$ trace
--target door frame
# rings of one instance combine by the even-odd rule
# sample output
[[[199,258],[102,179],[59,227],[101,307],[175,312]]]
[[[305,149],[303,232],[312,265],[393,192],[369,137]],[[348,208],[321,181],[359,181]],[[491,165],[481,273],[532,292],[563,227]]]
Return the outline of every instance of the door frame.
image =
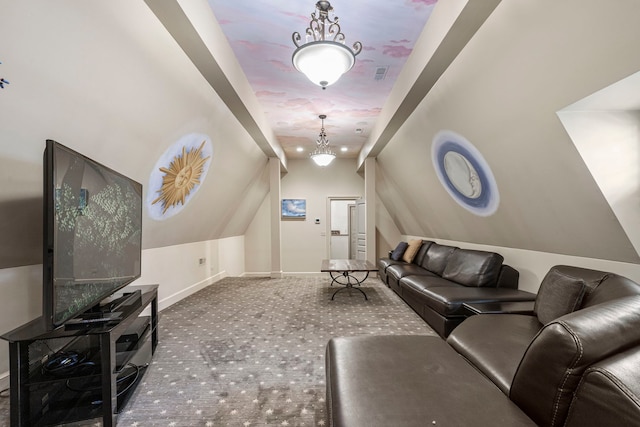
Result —
[[[328,196],[326,204],[326,218],[327,218],[325,226],[325,244],[326,258],[330,260],[331,254],[331,202],[334,200],[353,200],[354,204],[355,204],[357,200],[362,198],[362,196]]]

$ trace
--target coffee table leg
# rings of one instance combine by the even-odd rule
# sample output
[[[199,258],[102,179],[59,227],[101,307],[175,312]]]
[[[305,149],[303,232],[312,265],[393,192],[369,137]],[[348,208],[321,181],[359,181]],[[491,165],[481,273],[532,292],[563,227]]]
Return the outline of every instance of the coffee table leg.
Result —
[[[339,284],[341,283],[337,280],[339,277],[340,276],[334,277],[333,272],[329,272],[331,279],[332,277],[332,281],[330,285],[331,286],[333,286],[333,283],[336,282]]]
[[[358,287],[354,287],[351,281],[352,277],[356,283],[360,286],[363,281],[368,277],[368,271],[365,277],[362,281],[357,280],[355,276],[350,275],[347,271],[341,273],[347,279],[347,283],[343,287],[336,290],[333,294],[331,300],[334,300],[335,295],[339,292],[346,289],[355,289],[362,293],[366,301],[368,298],[366,294],[363,290]],[[332,285],[334,281],[340,284],[332,275],[330,276],[333,278]]]

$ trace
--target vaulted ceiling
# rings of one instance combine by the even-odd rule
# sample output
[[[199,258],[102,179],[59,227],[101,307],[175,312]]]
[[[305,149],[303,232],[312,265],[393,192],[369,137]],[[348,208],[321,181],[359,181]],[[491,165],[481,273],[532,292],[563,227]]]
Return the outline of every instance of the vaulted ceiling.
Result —
[[[363,50],[356,58],[356,65],[336,83],[324,90],[313,84],[293,67],[291,59],[295,47],[292,41],[292,32],[304,33],[309,24],[312,11],[317,13],[314,0],[295,1],[209,0],[209,4],[227,38],[240,65],[258,99],[269,123],[288,158],[306,157],[315,147],[321,124],[318,114],[326,114],[325,127],[331,145],[336,152],[344,147],[347,151],[337,153],[342,157],[355,157],[368,137],[391,90],[426,23],[437,0],[409,0],[381,2],[362,0],[335,0],[330,3],[334,9],[330,16],[338,18],[348,46],[359,40],[363,45]]]
[[[511,2],[495,0],[441,0],[434,8],[431,1],[369,2],[338,0],[332,2],[348,42],[361,41],[365,47],[352,71],[324,92],[290,66],[293,31],[304,32],[314,8],[313,0],[290,2],[272,1],[266,9],[260,2],[206,0],[163,0],[92,2],[73,0],[19,2],[2,0],[0,73],[12,83],[0,92],[0,176],[4,184],[0,196],[4,244],[0,246],[0,256],[10,266],[38,263],[41,256],[41,233],[37,226],[41,213],[43,142],[48,138],[57,140],[145,184],[166,149],[192,131],[209,135],[214,146],[210,170],[197,196],[180,215],[161,221],[149,220],[145,222],[144,247],[150,248],[243,235],[268,193],[267,157],[280,157],[286,170],[286,157],[307,156],[290,151],[306,139],[306,151],[312,149],[319,130],[318,114],[327,114],[326,129],[333,146],[349,145],[348,156],[376,156],[376,194],[402,234],[636,263],[640,258],[628,236],[640,243],[640,229],[621,226],[620,211],[632,222],[637,216],[637,191],[608,202],[584,159],[557,116],[562,109],[640,70],[637,46],[640,10],[637,0],[618,0],[604,8],[599,0],[568,0],[561,2]],[[481,152],[494,173],[501,199],[496,213],[487,217],[476,216],[455,203],[437,179],[429,151],[434,136],[445,128],[463,135]],[[590,158],[602,161],[613,139],[609,129],[590,142]],[[621,117],[630,127],[628,142],[637,141],[636,112]],[[594,118],[569,111],[582,134]],[[385,80],[374,80],[375,69],[390,64]],[[390,33],[395,28],[413,31],[412,35]],[[414,54],[402,57],[410,48]]]

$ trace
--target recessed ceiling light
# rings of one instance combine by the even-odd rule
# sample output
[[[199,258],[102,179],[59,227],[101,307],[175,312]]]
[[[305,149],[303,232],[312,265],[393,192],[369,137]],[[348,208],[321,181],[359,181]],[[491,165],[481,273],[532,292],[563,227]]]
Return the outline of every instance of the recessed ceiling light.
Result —
[[[341,152],[347,152],[348,150],[348,148],[346,147],[341,147]]]
[[[361,128],[356,128],[355,131],[356,134],[361,134],[363,133],[363,129]]]
[[[302,152],[304,151],[303,147],[297,147],[296,150],[298,152]]]

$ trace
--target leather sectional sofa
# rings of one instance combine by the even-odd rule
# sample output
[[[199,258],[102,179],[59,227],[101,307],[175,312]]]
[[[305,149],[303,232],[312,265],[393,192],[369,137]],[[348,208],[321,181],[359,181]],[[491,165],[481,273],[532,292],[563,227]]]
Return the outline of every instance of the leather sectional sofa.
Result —
[[[513,314],[481,314],[469,317],[444,340],[434,336],[399,335],[334,338],[327,345],[326,365],[327,381],[327,406],[330,425],[337,427],[440,426],[540,426],[591,427],[640,425],[640,285],[617,274],[568,266],[556,266],[551,269],[540,286],[533,315]]]
[[[378,276],[425,320],[439,334],[444,338],[469,315],[462,304],[469,303],[508,301],[534,301],[535,294],[518,289],[519,272],[511,267],[503,263],[503,257],[499,254],[492,252],[464,249],[440,244],[430,241],[412,241],[420,244],[415,256],[408,262],[391,258],[382,258],[378,260]]]

